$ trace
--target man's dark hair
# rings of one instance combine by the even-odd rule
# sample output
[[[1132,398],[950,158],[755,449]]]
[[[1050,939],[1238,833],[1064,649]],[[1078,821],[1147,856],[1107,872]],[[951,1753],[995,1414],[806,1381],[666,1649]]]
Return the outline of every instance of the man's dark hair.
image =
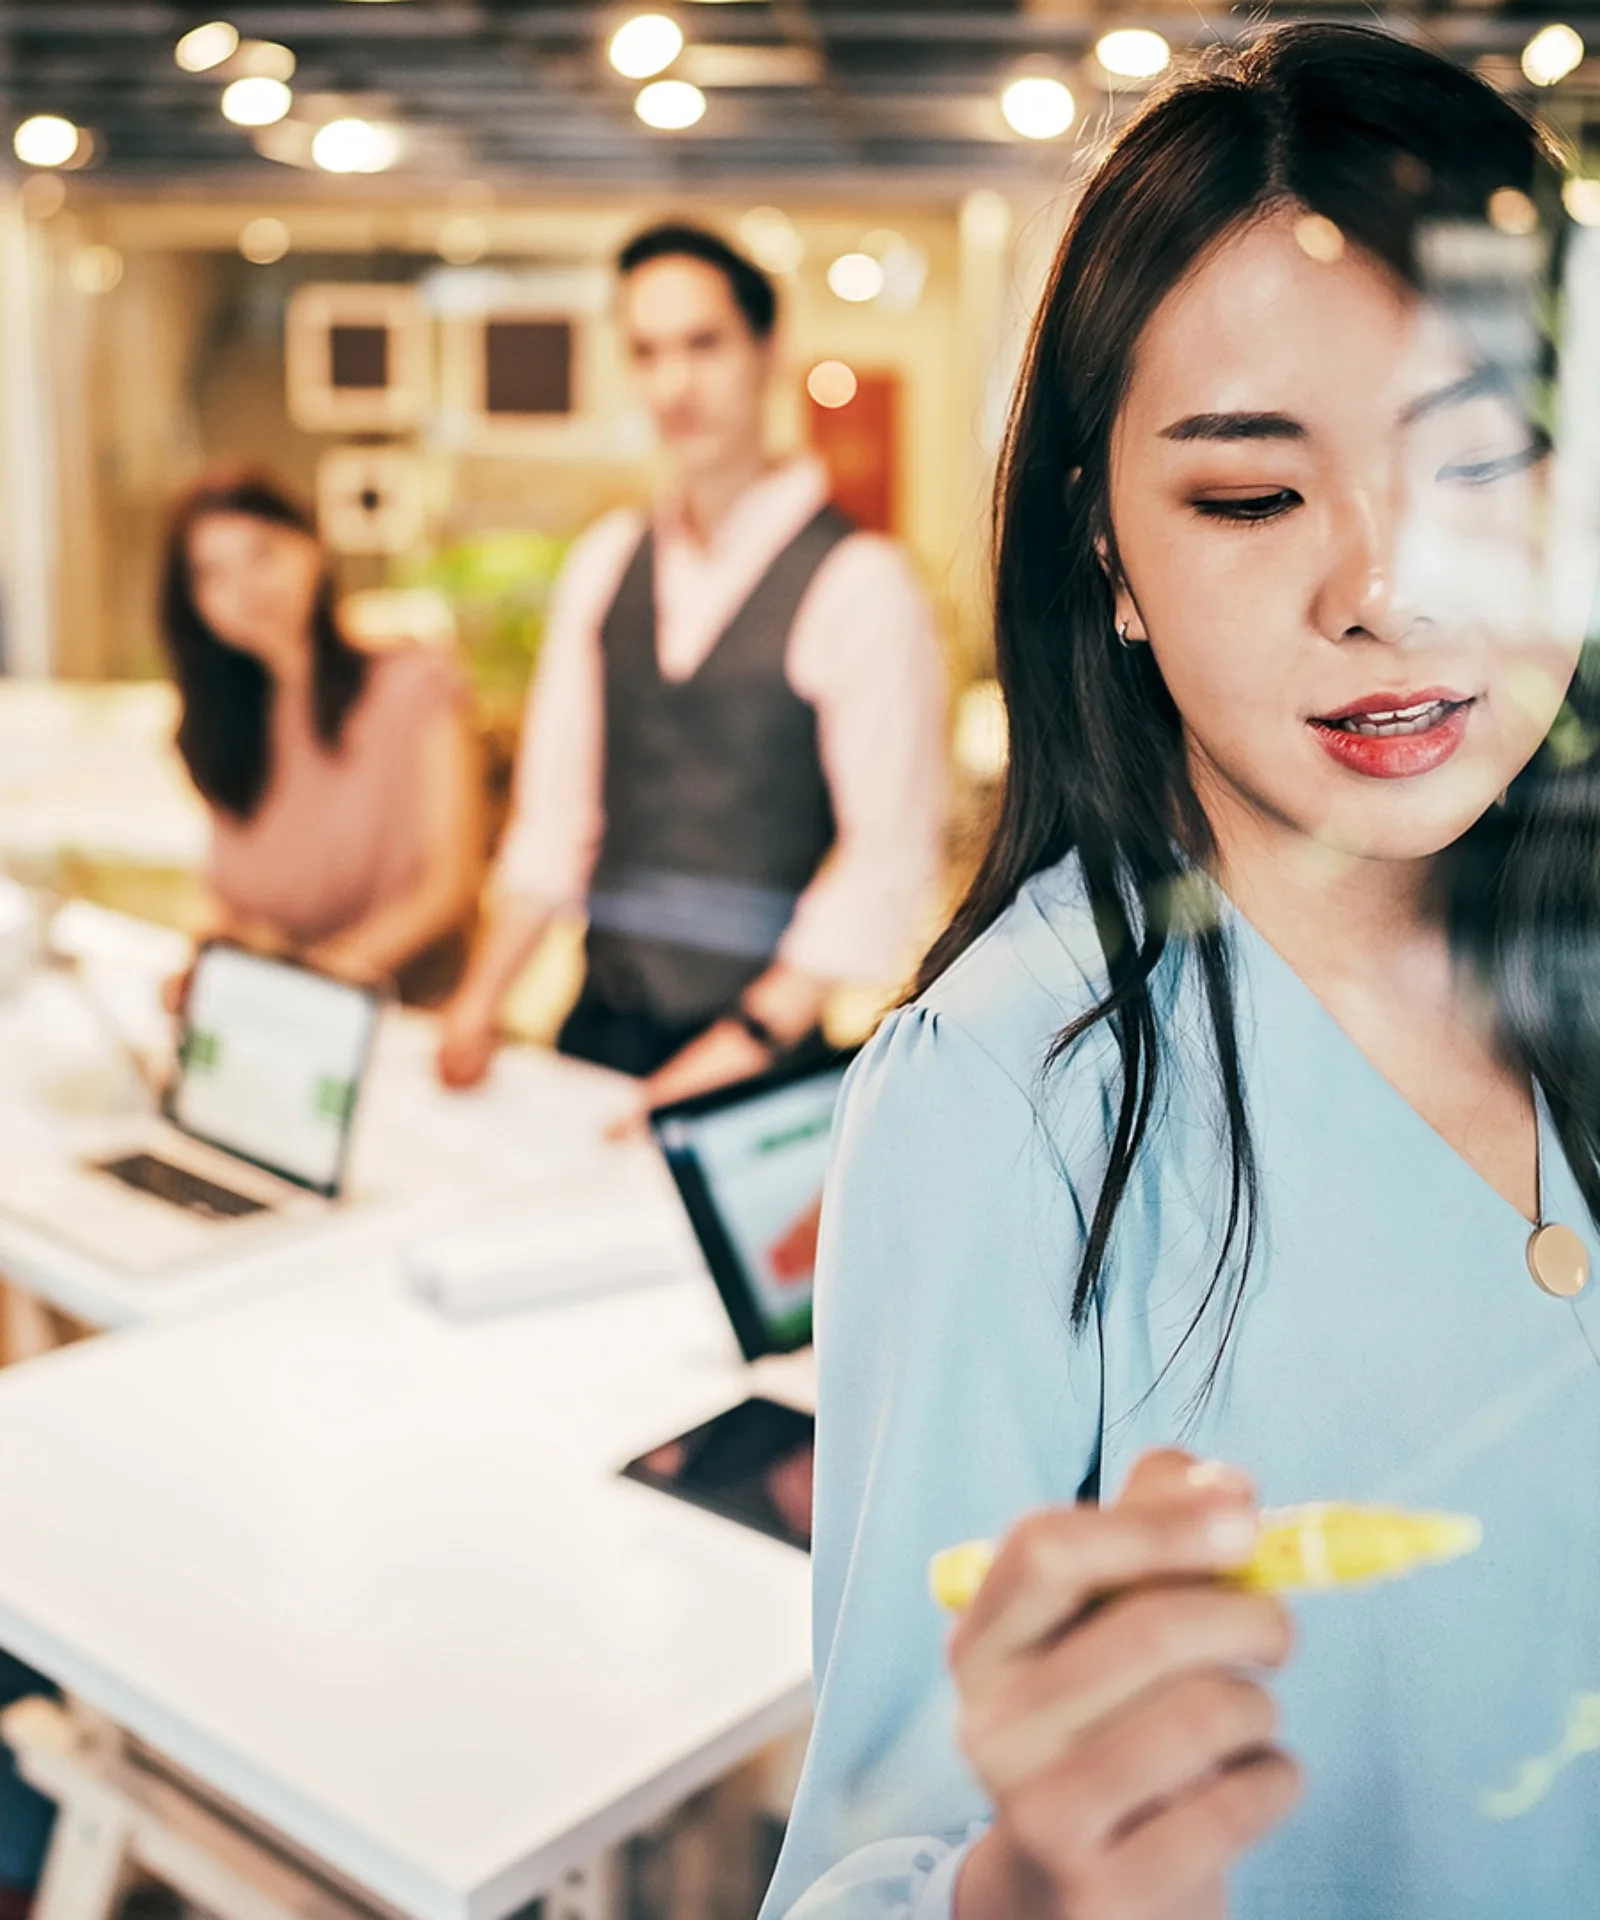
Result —
[[[635,235],[617,256],[617,271],[624,279],[651,261],[667,258],[689,258],[703,262],[721,273],[739,310],[756,340],[764,341],[772,337],[777,317],[777,294],[771,279],[756,265],[713,231],[688,224],[666,222]]]

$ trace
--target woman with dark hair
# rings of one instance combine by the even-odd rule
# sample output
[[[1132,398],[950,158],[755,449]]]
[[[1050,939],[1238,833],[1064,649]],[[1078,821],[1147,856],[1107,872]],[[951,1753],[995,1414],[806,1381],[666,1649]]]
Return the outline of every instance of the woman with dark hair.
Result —
[[[1571,520],[1548,453],[1552,359],[1483,345],[1537,338],[1493,321],[1517,275],[1561,262],[1528,228],[1559,209],[1560,175],[1530,124],[1479,80],[1420,49],[1359,28],[1288,28],[1176,85],[1137,116],[1084,189],[1039,315],[1006,449],[997,513],[996,639],[1012,739],[1003,814],[985,867],[919,983],[854,1068],[821,1229],[816,1729],[768,1915],[1063,1920],[1547,1920],[1595,1910],[1600,1867],[1592,1752],[1600,1732],[1600,1286],[1583,1284],[1600,1251],[1600,708],[1560,532]],[[1445,1507],[1482,1520],[1484,1548],[1455,1566],[1305,1605],[1294,1652],[1282,1604],[1216,1576],[1250,1554],[1258,1505],[1327,1498]],[[979,1536],[1001,1540],[992,1569],[947,1647],[924,1573],[936,1549]]]
[[[309,514],[269,478],[244,473],[205,480],[178,505],[167,540],[161,622],[182,699],[178,745],[194,782],[213,810],[210,933],[297,952],[330,971],[366,978],[396,977],[412,997],[435,1000],[454,983],[481,877],[482,801],[478,760],[461,679],[448,659],[417,646],[365,652],[343,637],[336,618],[332,577]]]

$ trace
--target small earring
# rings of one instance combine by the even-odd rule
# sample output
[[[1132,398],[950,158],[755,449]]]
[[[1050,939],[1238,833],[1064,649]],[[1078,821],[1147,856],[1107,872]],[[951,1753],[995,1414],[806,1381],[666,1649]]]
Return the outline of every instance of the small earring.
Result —
[[[1130,639],[1128,635],[1128,620],[1124,618],[1115,622],[1115,632],[1117,640],[1123,648],[1131,651],[1138,643]]]

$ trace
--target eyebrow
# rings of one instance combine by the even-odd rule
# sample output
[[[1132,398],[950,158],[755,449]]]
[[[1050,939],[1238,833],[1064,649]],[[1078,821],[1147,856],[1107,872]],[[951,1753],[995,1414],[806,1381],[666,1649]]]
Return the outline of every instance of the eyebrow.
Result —
[[[1401,414],[1402,425],[1410,425],[1444,410],[1484,395],[1506,398],[1514,396],[1512,382],[1503,368],[1485,362],[1464,376],[1409,403]]]
[[[1250,412],[1238,411],[1194,414],[1180,419],[1162,430],[1162,437],[1179,442],[1218,442],[1272,440],[1303,440],[1308,436],[1305,426],[1291,416],[1278,412]]]
[[[1309,437],[1306,426],[1292,416],[1276,411],[1207,412],[1187,416],[1162,429],[1162,437],[1179,443],[1208,442],[1302,441]],[[1513,386],[1504,370],[1486,362],[1463,376],[1408,403],[1399,417],[1405,427],[1483,395],[1511,397]]]

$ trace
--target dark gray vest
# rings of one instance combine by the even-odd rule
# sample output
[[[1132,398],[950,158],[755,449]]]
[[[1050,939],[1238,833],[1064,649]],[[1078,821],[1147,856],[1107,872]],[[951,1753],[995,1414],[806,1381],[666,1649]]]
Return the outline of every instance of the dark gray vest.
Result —
[[[719,1016],[770,962],[798,900],[834,842],[835,822],[819,751],[815,710],[792,691],[783,672],[788,639],[803,596],[824,560],[854,529],[844,516],[827,506],[781,552],[690,680],[666,682],[658,666],[653,535],[645,534],[602,627],[605,743],[604,836],[590,895],[589,989],[616,1007],[686,1027]]]

